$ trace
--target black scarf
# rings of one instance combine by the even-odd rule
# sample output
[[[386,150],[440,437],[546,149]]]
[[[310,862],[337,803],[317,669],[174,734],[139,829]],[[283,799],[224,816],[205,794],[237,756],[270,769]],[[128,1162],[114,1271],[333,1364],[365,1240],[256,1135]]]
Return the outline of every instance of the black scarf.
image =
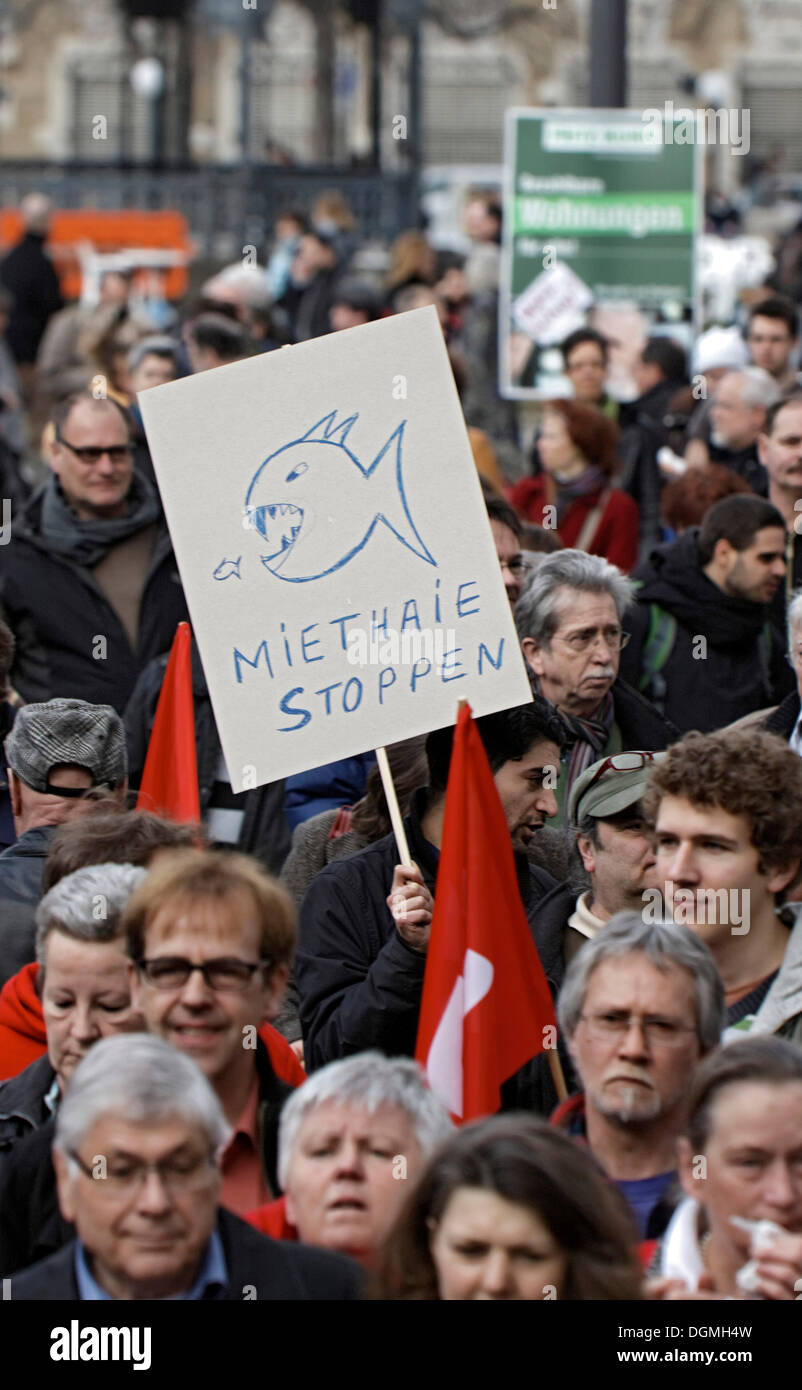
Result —
[[[49,479],[43,490],[40,527],[42,537],[53,551],[66,557],[78,564],[91,568],[101,560],[112,546],[160,520],[160,509],[156,493],[146,478],[134,471],[127,501],[127,513],[120,518],[81,520],[69,505],[55,475]]]

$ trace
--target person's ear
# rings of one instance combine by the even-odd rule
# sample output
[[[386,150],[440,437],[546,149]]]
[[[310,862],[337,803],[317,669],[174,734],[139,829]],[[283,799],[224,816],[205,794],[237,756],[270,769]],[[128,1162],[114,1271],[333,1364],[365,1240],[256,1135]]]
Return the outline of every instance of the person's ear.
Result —
[[[728,567],[732,555],[738,553],[734,549],[729,540],[723,537],[715,543],[712,559],[713,563],[724,569]]]
[[[281,1005],[289,975],[289,966],[285,964],[279,964],[272,967],[263,985],[263,1002],[260,1023],[268,1022],[275,1018]]]
[[[12,814],[16,820],[22,813],[22,799],[20,783],[14,772],[8,767],[6,771],[8,782]]]
[[[536,641],[528,636],[521,639],[521,649],[525,659],[531,670],[538,676],[542,677],[545,674],[544,669],[542,655],[542,649]]]
[[[773,893],[778,893],[795,881],[800,869],[800,859],[795,859],[791,865],[778,869],[767,875],[766,884],[769,891]]]
[[[596,865],[596,847],[589,836],[582,834],[578,834],[576,843],[585,870],[589,875],[594,872]]]
[[[52,1160],[56,1178],[59,1207],[64,1220],[71,1224],[75,1224],[76,1214],[76,1206],[73,1195],[74,1177],[69,1170],[70,1159],[58,1149],[52,1149]]]

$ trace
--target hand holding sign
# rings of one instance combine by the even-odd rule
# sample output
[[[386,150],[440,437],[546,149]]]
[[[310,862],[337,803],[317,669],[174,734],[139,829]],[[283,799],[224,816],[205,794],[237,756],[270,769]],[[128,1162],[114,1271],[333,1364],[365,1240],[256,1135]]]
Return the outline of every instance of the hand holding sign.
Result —
[[[410,865],[397,865],[394,871],[392,887],[387,899],[387,904],[394,918],[399,934],[408,945],[422,952],[427,951],[434,903],[433,897],[425,884],[421,870],[414,863]]]

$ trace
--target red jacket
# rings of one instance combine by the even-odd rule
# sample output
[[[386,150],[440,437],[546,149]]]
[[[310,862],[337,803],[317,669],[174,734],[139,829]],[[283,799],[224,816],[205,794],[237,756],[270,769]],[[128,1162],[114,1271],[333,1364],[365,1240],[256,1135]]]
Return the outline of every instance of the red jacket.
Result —
[[[629,495],[612,487],[593,534],[583,548],[590,554],[602,556],[627,573],[638,559],[639,530],[639,513],[637,505]],[[543,525],[544,508],[550,503],[547,494],[547,475],[542,473],[518,483],[509,494],[512,505],[523,519]],[[586,520],[599,501],[600,494],[596,492],[573,500],[565,511],[557,534],[566,547],[573,548],[576,544]]]
[[[40,1001],[34,989],[39,966],[34,962],[25,966],[7,981],[0,993],[0,1080],[4,1080],[17,1074],[46,1051],[46,1034]],[[286,1039],[267,1022],[260,1027],[259,1035],[265,1043],[275,1075],[292,1087],[300,1086],[306,1078],[306,1074]]]
[[[9,978],[0,993],[0,1081],[16,1075],[46,1051],[46,1034],[40,1001],[35,991],[35,983],[39,966],[34,962],[25,966],[15,975]]]
[[[298,1229],[288,1221],[286,1215],[286,1198],[283,1196],[246,1213],[243,1218],[262,1233],[275,1239],[298,1241]]]

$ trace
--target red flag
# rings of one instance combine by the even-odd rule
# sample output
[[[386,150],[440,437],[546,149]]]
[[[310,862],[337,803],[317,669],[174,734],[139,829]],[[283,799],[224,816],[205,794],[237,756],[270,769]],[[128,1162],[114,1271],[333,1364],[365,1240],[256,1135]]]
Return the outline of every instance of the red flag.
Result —
[[[200,821],[191,666],[191,631],[188,623],[182,621],[177,627],[157,706],[137,802],[137,808],[180,821]]]
[[[459,708],[446,796],[442,841],[415,1056],[425,1069],[430,1085],[459,1123],[497,1112],[501,1105],[500,1086],[523,1064],[545,1048],[544,1028],[555,1026],[554,1007],[521,900],[509,830],[481,739],[467,704]]]

